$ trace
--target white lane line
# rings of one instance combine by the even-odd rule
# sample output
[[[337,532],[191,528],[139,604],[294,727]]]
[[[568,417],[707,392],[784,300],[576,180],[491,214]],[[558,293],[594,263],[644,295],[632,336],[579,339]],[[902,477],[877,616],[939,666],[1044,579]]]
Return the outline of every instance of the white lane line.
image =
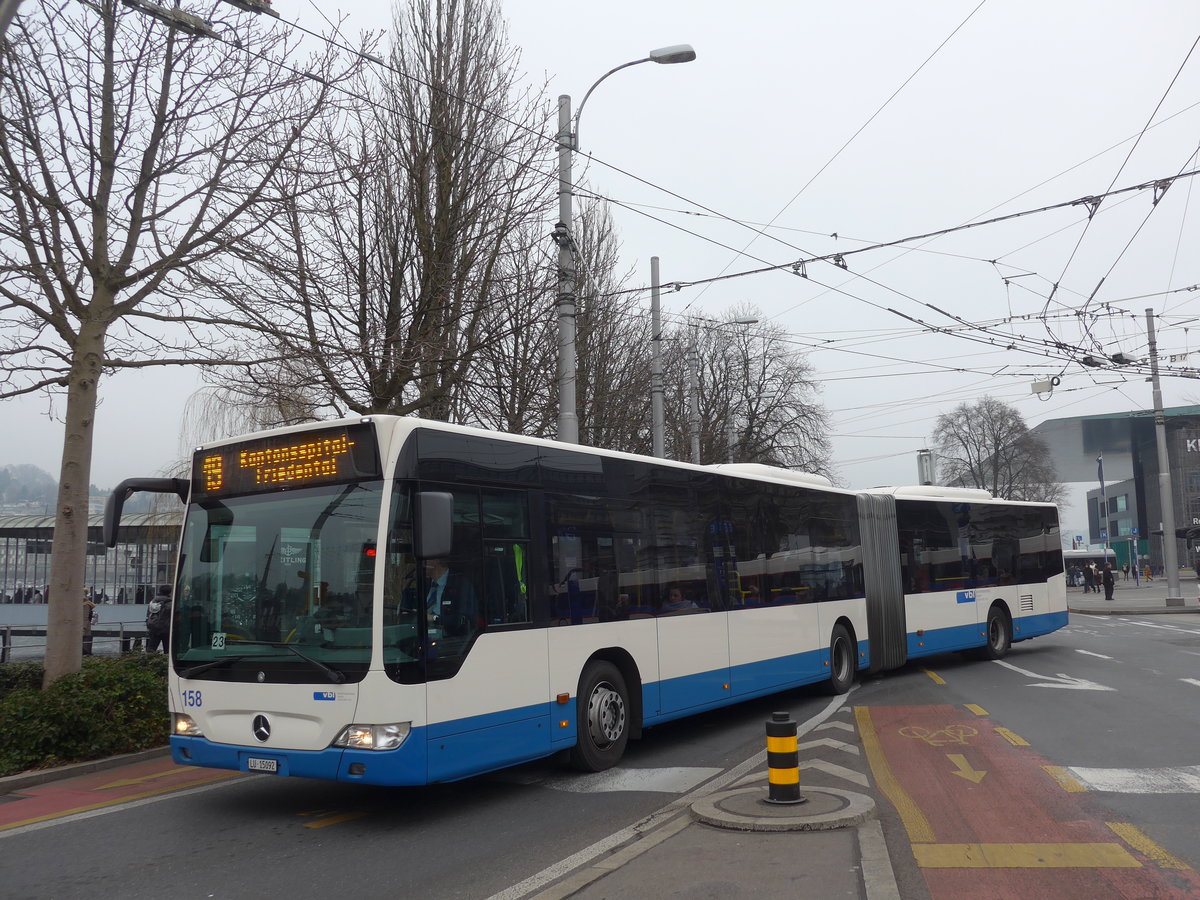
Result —
[[[870,786],[867,777],[859,772],[837,764],[818,759],[801,761],[799,770],[812,769],[822,771],[831,776],[848,780],[865,788]]]
[[[1196,686],[1200,686],[1200,680],[1196,679],[1188,678],[1181,678],[1180,681]]]
[[[541,786],[568,792],[583,793],[627,792],[632,791],[681,794],[724,771],[719,768],[689,767],[667,767],[663,768],[615,768],[593,774],[556,776],[541,781]]]
[[[823,747],[838,750],[849,753],[853,755],[860,755],[859,747],[829,738],[821,738],[819,739],[798,744],[798,751],[804,751]]]
[[[1200,766],[1174,767],[1138,769],[1067,767],[1068,771],[1078,780],[1087,785],[1091,790],[1117,793],[1138,794],[1200,793]]]
[[[1114,659],[1111,657],[1106,655],[1085,650],[1081,649],[1076,649],[1075,652],[1086,655],[1107,660]]]
[[[514,885],[494,894],[487,900],[517,900],[537,891],[569,873],[586,865],[598,857],[637,838],[644,838],[659,827],[666,826],[701,797],[721,790],[756,768],[765,766],[767,750],[763,749],[718,777],[668,804],[632,825],[611,834]],[[847,700],[847,695],[832,698],[822,711],[797,727],[797,735],[803,736],[838,711]],[[850,691],[858,690],[856,684]]]
[[[1175,625],[1171,625],[1134,619],[1130,619],[1128,624],[1133,624],[1149,628],[1153,628],[1181,633],[1200,635],[1200,630],[1185,628]]]
[[[0,832],[0,839],[11,837],[71,822],[75,822],[173,799],[190,796],[226,787],[262,777],[259,774],[220,781],[215,783],[118,804],[98,809],[90,810],[17,827]]]

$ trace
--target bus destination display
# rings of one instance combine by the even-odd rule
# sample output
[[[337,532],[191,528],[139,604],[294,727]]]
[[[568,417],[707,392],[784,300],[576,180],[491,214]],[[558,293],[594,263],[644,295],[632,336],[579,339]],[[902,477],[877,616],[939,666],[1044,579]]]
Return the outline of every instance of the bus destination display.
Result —
[[[193,477],[193,496],[212,497],[332,483],[353,482],[381,475],[372,425],[363,423],[334,428],[276,436],[200,451],[194,456]]]

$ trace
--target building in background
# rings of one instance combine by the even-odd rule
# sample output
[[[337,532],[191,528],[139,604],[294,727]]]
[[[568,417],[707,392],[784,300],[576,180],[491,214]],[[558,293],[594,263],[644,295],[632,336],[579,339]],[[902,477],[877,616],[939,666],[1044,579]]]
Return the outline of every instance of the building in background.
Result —
[[[1049,447],[1060,481],[1092,484],[1087,493],[1088,544],[1112,546],[1121,565],[1129,562],[1136,551],[1138,561],[1160,571],[1163,559],[1162,508],[1160,502],[1158,461],[1153,410],[1135,410],[1108,414],[1047,420],[1032,429]],[[1168,462],[1177,535],[1165,538],[1177,540],[1177,557],[1181,566],[1193,566],[1200,556],[1200,409],[1200,405],[1164,409]],[[1105,482],[1103,496],[1098,478],[1098,460],[1102,456]]]
[[[172,584],[182,512],[125,515],[118,531],[118,544],[110,549],[103,545],[101,515],[89,516],[84,583],[96,601],[133,604],[150,602],[158,584]],[[0,603],[31,603],[37,596],[43,603],[48,584],[55,518],[51,515],[0,515]]]

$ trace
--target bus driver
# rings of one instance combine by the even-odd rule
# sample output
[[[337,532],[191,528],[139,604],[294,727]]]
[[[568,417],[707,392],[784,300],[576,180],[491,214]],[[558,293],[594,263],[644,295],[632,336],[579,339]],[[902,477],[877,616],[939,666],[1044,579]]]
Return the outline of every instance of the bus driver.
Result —
[[[445,558],[431,558],[425,563],[430,587],[426,599],[427,622],[432,627],[440,627],[446,635],[464,635],[472,630],[471,626],[478,613],[474,590],[469,580],[458,574],[450,572],[448,562]]]

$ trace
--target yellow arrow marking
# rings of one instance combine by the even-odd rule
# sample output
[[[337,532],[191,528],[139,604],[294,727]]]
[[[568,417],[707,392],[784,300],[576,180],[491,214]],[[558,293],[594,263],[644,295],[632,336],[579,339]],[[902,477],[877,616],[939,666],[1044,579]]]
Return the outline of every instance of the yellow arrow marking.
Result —
[[[98,787],[97,790],[104,790],[141,784],[156,779],[186,771],[194,771],[194,767],[174,767],[169,770],[135,778],[121,779]]]
[[[960,754],[947,754],[947,758],[953,763],[956,768],[952,773],[979,785],[988,772],[985,771],[974,770],[967,761],[964,755]]]

